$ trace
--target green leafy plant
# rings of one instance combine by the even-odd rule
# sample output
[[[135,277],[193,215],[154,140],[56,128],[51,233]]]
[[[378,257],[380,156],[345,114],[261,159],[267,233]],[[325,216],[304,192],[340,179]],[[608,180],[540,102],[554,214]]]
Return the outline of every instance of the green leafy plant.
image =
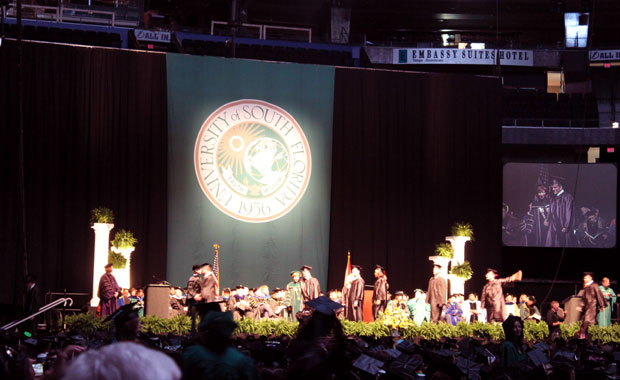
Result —
[[[171,331],[168,318],[167,319],[152,315],[148,315],[140,319],[141,325],[141,331],[144,333],[162,334],[166,334]],[[188,318],[186,315],[182,317]]]
[[[191,325],[191,318],[187,316],[183,315],[179,315],[172,318],[167,321],[168,327],[168,332],[177,335],[185,335],[190,333]]]
[[[105,223],[110,224],[114,222],[114,215],[112,210],[104,207],[99,207],[92,210],[91,213],[90,223]]]
[[[547,323],[542,322],[530,321],[525,321],[523,332],[525,341],[531,341],[533,342],[543,340],[549,335],[549,331]]]
[[[574,337],[581,327],[581,322],[573,322],[575,323],[565,324],[563,323],[559,325],[560,327],[561,337],[566,340],[568,340]]]
[[[473,227],[470,223],[462,222],[456,222],[451,228],[451,232],[453,236],[460,236],[469,237],[471,241],[474,241],[474,236]]]
[[[588,333],[591,334],[593,341],[597,341],[603,344],[614,343],[620,343],[620,325],[616,324],[612,324],[611,326],[607,327],[603,327],[596,325],[590,325],[588,329]]]
[[[453,274],[454,276],[468,280],[473,276],[473,270],[470,263],[471,262],[465,261],[463,263],[453,266],[449,274]]]
[[[89,336],[96,331],[108,330],[109,326],[109,322],[103,322],[103,320],[96,315],[85,313],[79,313],[81,314],[66,315],[65,319],[65,323],[67,326],[67,330],[72,334],[77,334],[85,336]],[[62,328],[61,324],[63,320],[58,320],[58,327]]]
[[[133,248],[138,241],[134,236],[132,232],[122,229],[116,233],[114,239],[112,242],[112,246],[119,249]]]
[[[459,338],[463,337],[478,338],[486,338],[497,341],[505,339],[502,324],[476,322],[469,324],[461,322],[454,326],[442,322],[435,324],[428,322],[423,322],[419,327],[412,323],[397,329],[386,325],[380,320],[368,323],[343,320],[342,325],[345,334],[351,336],[367,337],[376,339],[391,336],[397,331],[402,338],[411,339],[419,337],[429,340],[438,340],[442,338]],[[293,322],[285,320],[260,320],[246,319],[237,322],[238,326],[234,334],[251,334],[264,337],[277,336],[294,336],[299,326],[298,322]],[[167,334],[188,335],[191,327],[191,318],[183,315],[168,319],[152,316],[141,317],[142,332],[160,335]],[[94,315],[88,314],[76,314],[66,316],[67,330],[73,334],[81,334],[87,337],[96,331],[107,331],[109,323]],[[608,327],[590,326],[588,331],[592,336],[593,340],[602,343],[620,343],[620,325],[614,324]],[[546,323],[538,323],[531,321],[526,321],[524,327],[524,340],[532,342],[546,340],[549,336],[549,331]],[[582,325],[578,322],[567,325],[560,324],[563,339],[572,338]]]
[[[113,251],[109,251],[108,256],[108,263],[109,263],[113,264],[114,268],[118,269],[122,269],[126,268],[127,263],[127,259],[121,254]]]
[[[437,255],[444,258],[452,259],[454,256],[454,249],[451,243],[442,243],[441,244],[437,244],[435,250],[436,255]]]

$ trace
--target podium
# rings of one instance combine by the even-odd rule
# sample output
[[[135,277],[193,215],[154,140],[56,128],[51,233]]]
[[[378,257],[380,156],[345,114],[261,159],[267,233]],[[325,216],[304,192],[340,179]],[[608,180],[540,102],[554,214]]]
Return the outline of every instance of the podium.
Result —
[[[567,324],[580,321],[582,313],[576,309],[584,306],[584,301],[582,296],[573,295],[567,298],[563,301],[565,313],[564,323]]]

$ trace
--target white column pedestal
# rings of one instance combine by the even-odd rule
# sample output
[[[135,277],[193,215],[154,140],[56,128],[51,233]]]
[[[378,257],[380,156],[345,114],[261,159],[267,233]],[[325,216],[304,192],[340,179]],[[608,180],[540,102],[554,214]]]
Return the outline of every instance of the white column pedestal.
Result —
[[[104,266],[107,264],[108,260],[109,233],[114,226],[114,224],[100,223],[94,223],[91,227],[95,233],[94,259],[93,270],[93,290],[90,305],[96,308],[99,304],[99,297],[97,296],[99,281],[101,277],[105,272]]]
[[[465,260],[465,243],[471,240],[469,237],[461,236],[446,236],[445,240],[450,242],[454,250],[454,255],[451,261],[451,267],[462,264]],[[449,276],[450,282],[450,294],[458,293],[463,294],[465,293],[464,288],[465,279],[451,275]]]
[[[135,247],[119,249],[121,248],[112,247],[111,250],[114,252],[122,254],[127,261],[125,268],[121,269],[116,269],[115,267],[113,274],[117,281],[119,287],[129,289],[131,284],[130,279],[130,272],[131,254],[135,249]]]

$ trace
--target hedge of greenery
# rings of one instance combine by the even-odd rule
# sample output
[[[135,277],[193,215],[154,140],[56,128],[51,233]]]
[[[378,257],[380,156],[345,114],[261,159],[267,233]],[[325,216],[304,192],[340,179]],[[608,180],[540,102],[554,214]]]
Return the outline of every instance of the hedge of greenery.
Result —
[[[412,339],[418,337],[429,340],[437,340],[443,337],[450,338],[472,337],[477,338],[488,338],[494,340],[501,340],[505,338],[501,324],[491,324],[478,322],[470,324],[462,322],[454,326],[444,323],[434,324],[425,322],[418,326],[412,324],[402,328],[393,329],[382,321],[377,321],[368,323],[342,320],[343,330],[346,335],[376,338],[398,335],[404,338]],[[261,336],[293,336],[297,330],[299,323],[282,320],[257,320],[247,319],[238,322],[238,327],[235,333],[255,334]],[[146,316],[141,318],[142,329],[143,333],[184,335],[189,334],[191,326],[191,319],[187,316],[178,316],[170,319],[166,319],[154,316]],[[89,314],[77,314],[66,316],[67,329],[73,333],[89,335],[98,330],[107,330],[109,325],[96,316]],[[589,331],[593,340],[603,343],[620,343],[620,324],[614,324],[609,327],[590,326]],[[546,339],[549,333],[547,324],[527,321],[524,326],[524,338],[528,341],[538,341]],[[561,325],[561,336],[565,339],[570,339],[580,329],[580,322],[567,325]]]

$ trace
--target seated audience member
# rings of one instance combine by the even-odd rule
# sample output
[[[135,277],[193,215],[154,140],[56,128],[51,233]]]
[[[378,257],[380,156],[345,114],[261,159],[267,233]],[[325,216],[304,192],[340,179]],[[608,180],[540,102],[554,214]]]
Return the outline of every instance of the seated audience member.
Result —
[[[110,342],[125,341],[137,341],[141,328],[140,318],[135,305],[131,303],[120,308],[107,318],[106,321],[110,320]]]
[[[131,342],[123,342],[105,346],[97,350],[92,349],[81,354],[69,365],[62,380],[131,380],[138,379],[161,380],[177,380],[181,378],[181,373],[175,361],[165,354],[145,347],[139,344]]]
[[[183,380],[206,379],[258,379],[258,374],[252,360],[231,346],[231,337],[237,325],[234,321],[230,312],[209,312],[199,325],[199,343],[185,349],[182,360]]]
[[[279,288],[275,288],[272,292],[271,296],[269,300],[269,304],[272,309],[278,318],[287,318],[288,314],[287,315],[286,292],[284,289]]]
[[[535,304],[536,301],[534,296],[528,296],[523,293],[520,297],[520,306],[519,311],[520,317],[523,321],[530,320],[534,320],[539,321],[541,320],[541,316],[540,312]]]
[[[516,305],[514,296],[511,294],[506,294],[505,299],[506,311],[508,315],[511,315],[520,316],[519,309],[519,305]]]
[[[254,299],[256,300],[258,312],[258,317],[263,318],[275,318],[277,317],[274,311],[269,303],[270,298],[270,294],[269,289],[267,285],[262,285],[255,289]]]
[[[471,323],[481,320],[480,315],[482,312],[481,304],[476,293],[469,293],[467,300],[462,303],[463,318],[466,322]]]
[[[144,300],[144,290],[140,288],[141,289],[138,289],[136,293],[138,312],[139,316],[142,317],[144,316],[144,309],[145,305]]]
[[[513,316],[509,316],[502,324],[506,339],[505,340],[501,347],[501,360],[500,364],[505,367],[509,367],[513,366],[518,362],[528,359],[525,351],[525,347],[523,343],[523,322],[519,317]]]
[[[335,310],[341,309],[343,305],[333,301],[327,297],[322,296],[306,302],[306,306],[311,310],[311,316],[301,319],[297,333],[289,346],[291,363],[288,369],[288,379],[339,379],[350,378],[348,371],[350,363],[345,356],[345,338],[341,321],[336,316]]]
[[[342,296],[342,293],[336,289],[334,289],[329,292],[329,298],[334,302],[339,303]],[[335,310],[336,316],[340,319],[344,319],[345,315],[345,310],[344,305],[341,309]]]
[[[183,296],[182,290],[171,287],[169,299],[169,317],[174,317],[179,315],[183,315],[187,314],[187,308],[185,303],[185,299]]]
[[[388,311],[388,309],[395,309],[408,310],[407,301],[407,296],[404,292],[399,290],[394,293],[394,299],[390,300],[387,305],[386,310],[386,314]]]
[[[457,295],[454,294],[449,297],[447,307],[445,310],[446,323],[456,326],[458,322],[463,321],[463,313],[458,303]]]

